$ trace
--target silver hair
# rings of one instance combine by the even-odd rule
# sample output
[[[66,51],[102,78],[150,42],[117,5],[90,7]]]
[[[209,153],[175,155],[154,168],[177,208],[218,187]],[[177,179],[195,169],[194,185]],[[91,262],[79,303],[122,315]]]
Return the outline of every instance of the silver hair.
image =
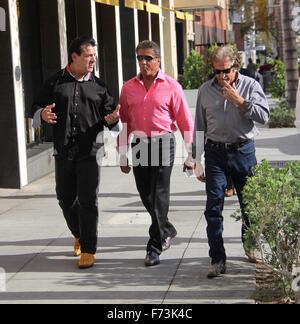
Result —
[[[212,62],[216,61],[220,61],[225,59],[228,58],[233,62],[235,68],[240,69],[242,61],[240,56],[238,52],[234,48],[234,47],[230,45],[226,45],[226,46],[216,48],[213,52],[211,56],[211,58]]]

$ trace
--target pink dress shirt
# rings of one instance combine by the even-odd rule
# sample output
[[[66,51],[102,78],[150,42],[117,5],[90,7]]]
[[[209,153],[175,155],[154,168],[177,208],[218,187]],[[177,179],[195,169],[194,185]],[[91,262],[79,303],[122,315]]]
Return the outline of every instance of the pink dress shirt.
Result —
[[[158,75],[148,92],[145,87],[140,75],[126,82],[122,89],[120,100],[121,109],[120,114],[121,120],[123,124],[123,129],[118,139],[118,144],[121,155],[127,150],[131,135],[135,135],[148,138],[158,136],[164,134],[177,132],[176,122],[186,144],[190,146],[193,141],[193,136],[194,124],[191,113],[186,100],[182,87],[177,81],[165,74],[160,70]]]

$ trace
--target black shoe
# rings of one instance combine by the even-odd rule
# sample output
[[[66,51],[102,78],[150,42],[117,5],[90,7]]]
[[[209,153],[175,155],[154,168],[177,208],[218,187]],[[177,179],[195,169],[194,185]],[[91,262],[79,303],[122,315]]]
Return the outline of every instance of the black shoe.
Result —
[[[171,239],[172,239],[171,237],[167,237],[163,242],[162,247],[162,251],[164,252],[170,248],[171,244]]]
[[[148,251],[145,259],[145,265],[148,267],[155,266],[159,264],[160,264],[160,262],[159,255],[156,253],[152,251],[152,252],[150,251],[149,253]]]
[[[171,245],[171,240],[177,236],[177,232],[173,235],[168,237],[163,241],[162,248],[162,252],[163,252],[169,249]]]
[[[211,279],[217,277],[219,277],[221,274],[225,274],[226,272],[226,264],[222,262],[217,263],[213,264],[212,264],[207,275],[208,278]]]

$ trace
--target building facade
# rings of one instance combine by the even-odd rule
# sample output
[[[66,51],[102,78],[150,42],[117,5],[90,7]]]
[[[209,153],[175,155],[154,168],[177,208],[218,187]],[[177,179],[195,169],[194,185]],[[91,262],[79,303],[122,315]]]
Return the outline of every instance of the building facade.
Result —
[[[183,37],[188,36],[188,46],[185,41],[181,44],[184,45],[181,50],[180,44],[179,42],[177,47],[178,53],[178,59],[179,73],[182,74],[182,69],[181,69],[183,61],[188,51],[193,47],[200,53],[204,55],[206,60],[208,49],[211,45],[215,44],[222,45],[220,44],[232,43],[234,40],[234,35],[231,22],[230,0],[175,0],[175,6],[177,10],[184,10],[193,13],[194,18],[189,27],[188,23],[185,28],[177,30],[178,40],[180,40],[180,36],[183,32]],[[179,27],[177,23],[177,29]]]
[[[162,70],[176,79],[183,59],[194,46],[195,36],[194,16],[189,7],[192,3],[198,5],[192,9],[202,8],[204,4],[211,5],[212,0],[198,1],[183,0],[180,4],[175,0],[8,0],[0,0],[0,81],[0,143],[2,152],[0,156],[0,188],[20,188],[53,170],[52,143],[52,131],[48,124],[37,130],[32,129],[32,121],[29,117],[31,105],[43,82],[60,69],[66,66],[68,58],[67,49],[72,39],[81,35],[92,35],[97,41],[98,60],[96,65],[95,74],[105,81],[117,103],[123,83],[136,75],[139,70],[135,55],[135,48],[140,41],[147,39],[153,40],[160,44],[162,53]]]

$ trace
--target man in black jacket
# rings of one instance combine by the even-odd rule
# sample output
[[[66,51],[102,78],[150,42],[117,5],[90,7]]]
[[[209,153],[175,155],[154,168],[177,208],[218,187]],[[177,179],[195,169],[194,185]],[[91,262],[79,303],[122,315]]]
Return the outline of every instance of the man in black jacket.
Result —
[[[95,41],[88,37],[80,37],[73,41],[69,49],[69,63],[66,68],[57,73],[45,82],[39,95],[32,107],[33,126],[38,127],[44,122],[53,125],[55,166],[56,172],[56,190],[58,199],[68,226],[75,238],[74,252],[76,256],[82,255],[78,265],[80,269],[92,267],[94,265],[97,246],[98,208],[98,192],[100,173],[100,169],[96,159],[97,152],[103,144],[98,140],[98,136],[104,129],[104,125],[110,129],[118,128],[119,116],[119,107],[115,108],[114,100],[103,83],[93,75],[94,66],[96,61]]]

